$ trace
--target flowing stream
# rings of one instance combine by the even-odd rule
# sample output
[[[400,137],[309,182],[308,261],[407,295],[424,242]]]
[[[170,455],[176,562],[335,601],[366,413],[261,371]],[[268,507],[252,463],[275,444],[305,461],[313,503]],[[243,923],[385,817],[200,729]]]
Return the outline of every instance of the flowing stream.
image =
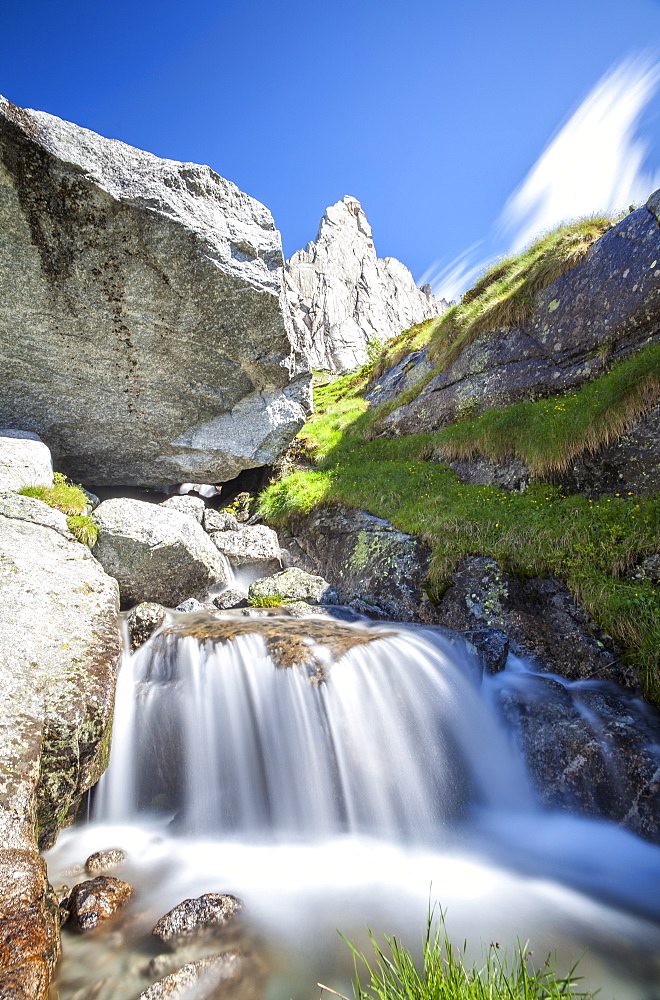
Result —
[[[186,898],[208,892],[233,892],[244,899],[251,940],[261,955],[263,976],[244,995],[271,1000],[318,998],[318,980],[350,996],[351,954],[336,930],[364,947],[367,924],[378,934],[395,934],[414,947],[419,944],[430,902],[443,908],[449,933],[477,960],[491,942],[509,948],[526,941],[540,966],[551,951],[563,971],[582,955],[579,968],[589,988],[602,988],[601,996],[645,1000],[660,996],[660,849],[614,825],[540,807],[519,752],[492,704],[492,678],[483,684],[480,668],[459,645],[451,645],[431,628],[333,623],[319,619],[227,619],[221,624],[185,616],[125,660],[119,679],[110,765],[97,790],[90,822],[64,832],[47,859],[52,881],[73,883],[86,877],[65,874],[96,850],[120,845],[130,857],[118,874],[137,888],[124,920],[105,935],[66,937],[58,990],[63,1000],[94,984],[99,1000],[131,1000],[158,977],[149,931],[160,915]],[[525,683],[520,663],[512,662],[516,684]]]

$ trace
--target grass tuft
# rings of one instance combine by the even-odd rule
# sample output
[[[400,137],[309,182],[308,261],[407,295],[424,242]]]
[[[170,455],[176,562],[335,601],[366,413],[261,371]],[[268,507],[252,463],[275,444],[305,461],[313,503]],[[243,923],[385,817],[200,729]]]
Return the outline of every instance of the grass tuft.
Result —
[[[594,994],[576,990],[579,980],[575,975],[576,965],[564,977],[558,974],[550,957],[540,970],[534,968],[528,948],[520,943],[510,960],[494,942],[485,952],[481,965],[468,962],[465,943],[462,949],[453,946],[449,940],[442,919],[436,923],[430,912],[422,945],[422,959],[420,964],[416,963],[411,952],[394,937],[385,937],[385,947],[380,945],[373,934],[369,931],[374,958],[368,958],[347,941],[352,951],[355,966],[354,993],[355,1000],[558,1000],[562,998],[586,1000]]]
[[[479,454],[496,459],[501,459],[514,455],[524,460],[534,474],[541,475],[564,471],[581,453],[593,452],[619,438],[637,418],[654,406],[660,398],[660,344],[652,344],[643,349],[640,353],[618,364],[609,372],[574,392],[537,401],[514,404],[502,410],[490,410],[474,419],[457,422],[437,433],[434,438],[438,452],[448,458],[469,458]]]
[[[541,237],[522,253],[498,262],[487,270],[472,288],[464,294],[462,301],[433,322],[430,339],[429,355],[441,369],[449,365],[467,345],[473,341],[480,333],[518,326],[527,320],[533,311],[534,297],[538,292],[560,278],[581,261],[592,244],[613,225],[613,220],[606,217],[594,217],[573,222]]]
[[[90,505],[89,498],[80,487],[68,481],[62,473],[55,472],[54,477],[53,487],[41,486],[27,486],[18,491],[20,495],[37,498],[68,515],[83,515]]]
[[[263,596],[249,597],[248,601],[249,607],[262,608],[277,607],[291,602],[283,597],[274,595],[267,596]]]
[[[71,532],[76,538],[81,543],[92,549],[98,540],[98,527],[91,516],[79,515],[72,515],[67,517],[67,524]]]

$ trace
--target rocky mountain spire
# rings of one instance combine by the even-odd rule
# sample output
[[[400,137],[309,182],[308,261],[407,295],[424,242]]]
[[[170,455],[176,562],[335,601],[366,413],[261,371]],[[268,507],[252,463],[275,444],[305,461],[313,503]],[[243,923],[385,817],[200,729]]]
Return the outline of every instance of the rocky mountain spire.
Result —
[[[368,360],[367,345],[375,341],[381,343],[414,324],[443,312],[448,304],[434,298],[429,285],[417,289],[411,273],[400,261],[392,257],[378,259],[374,245],[371,228],[357,198],[347,196],[327,209],[321,221],[316,240],[294,254],[287,263],[287,291],[297,326],[306,346],[306,352],[314,367],[342,370],[357,367]]]

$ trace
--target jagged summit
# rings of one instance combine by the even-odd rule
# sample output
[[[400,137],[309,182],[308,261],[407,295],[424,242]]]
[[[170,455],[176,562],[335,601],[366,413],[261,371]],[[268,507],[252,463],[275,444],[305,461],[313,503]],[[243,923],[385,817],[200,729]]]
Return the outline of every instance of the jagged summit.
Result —
[[[327,208],[321,220],[316,239],[294,254],[286,264],[288,293],[296,324],[305,343],[305,351],[313,366],[335,370],[351,369],[363,364],[368,359],[367,346],[372,341],[382,342],[414,324],[443,312],[447,303],[435,299],[428,285],[418,289],[409,270],[395,258],[378,258],[373,241],[372,230],[360,203],[355,197],[347,196]]]

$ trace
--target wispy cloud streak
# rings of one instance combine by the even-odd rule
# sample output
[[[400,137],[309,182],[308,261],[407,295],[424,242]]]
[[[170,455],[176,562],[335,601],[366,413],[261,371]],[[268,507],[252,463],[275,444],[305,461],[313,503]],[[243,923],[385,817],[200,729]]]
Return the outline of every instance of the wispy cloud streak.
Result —
[[[643,203],[652,191],[660,186],[660,170],[651,171],[647,166],[648,144],[639,134],[640,117],[660,85],[660,64],[646,56],[627,59],[613,67],[593,88],[577,110],[559,129],[527,176],[506,202],[487,239],[473,245],[451,262],[436,261],[427,271],[420,282],[430,282],[436,295],[450,299],[459,297],[479,273],[497,257],[518,252],[540,235],[562,223],[593,214],[613,214],[627,209],[630,205]],[[483,248],[488,244],[494,251],[486,258]]]

